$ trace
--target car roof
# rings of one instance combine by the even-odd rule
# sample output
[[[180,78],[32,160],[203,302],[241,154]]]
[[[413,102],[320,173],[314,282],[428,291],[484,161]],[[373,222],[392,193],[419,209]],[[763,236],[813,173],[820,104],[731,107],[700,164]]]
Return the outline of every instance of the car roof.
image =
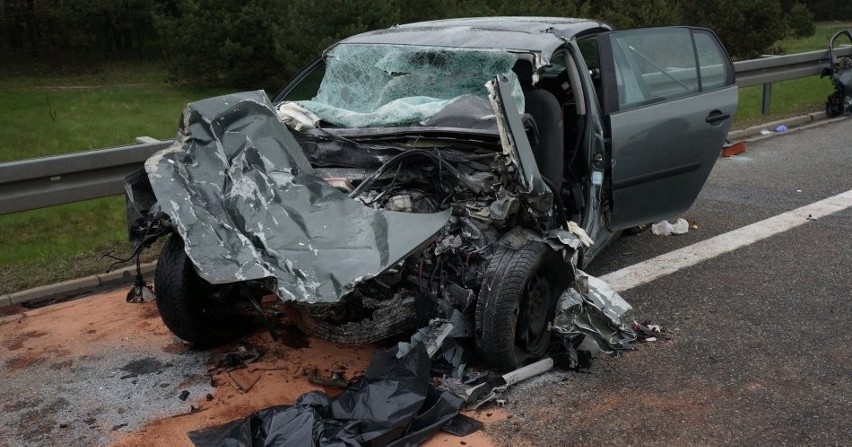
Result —
[[[342,40],[338,44],[386,44],[466,48],[495,48],[535,52],[548,55],[564,44],[565,40],[570,39],[580,33],[593,29],[611,29],[607,24],[594,20],[574,18],[536,17],[480,17],[478,18],[462,18],[428,21],[397,25],[385,29],[366,32]]]

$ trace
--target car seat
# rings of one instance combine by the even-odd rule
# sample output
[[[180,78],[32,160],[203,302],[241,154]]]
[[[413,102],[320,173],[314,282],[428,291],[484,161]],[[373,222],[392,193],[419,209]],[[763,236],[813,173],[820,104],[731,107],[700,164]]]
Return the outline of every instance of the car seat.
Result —
[[[525,99],[525,113],[530,115],[534,122],[538,132],[538,141],[530,141],[540,173],[557,189],[554,193],[558,195],[563,181],[565,154],[562,109],[560,103],[553,94],[546,90],[532,85],[532,65],[529,61],[519,60],[513,69],[518,77]]]

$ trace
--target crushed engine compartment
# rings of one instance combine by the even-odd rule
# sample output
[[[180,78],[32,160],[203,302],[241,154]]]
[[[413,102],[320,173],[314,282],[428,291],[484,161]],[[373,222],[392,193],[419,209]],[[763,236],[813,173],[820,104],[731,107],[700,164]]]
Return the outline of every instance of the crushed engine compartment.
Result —
[[[296,133],[318,175],[331,185],[375,209],[418,214],[451,210],[451,217],[426,246],[379,275],[355,286],[353,292],[338,303],[323,306],[294,304],[302,313],[304,330],[336,342],[370,342],[421,326],[429,317],[450,318],[469,315],[484,280],[485,269],[497,243],[512,229],[530,228],[541,234],[554,227],[554,214],[535,212],[516,180],[517,172],[509,156],[502,152],[499,142],[480,142],[416,139],[406,142],[372,144],[336,137],[331,131]]]

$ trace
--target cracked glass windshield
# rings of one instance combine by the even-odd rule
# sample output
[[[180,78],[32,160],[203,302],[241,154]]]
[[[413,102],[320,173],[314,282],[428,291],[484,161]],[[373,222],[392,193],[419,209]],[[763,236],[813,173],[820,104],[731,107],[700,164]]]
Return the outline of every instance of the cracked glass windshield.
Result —
[[[512,95],[519,111],[523,112],[523,96],[517,79],[511,69],[517,60],[516,54],[500,50],[467,49],[388,45],[343,44],[334,48],[326,55],[322,79],[312,99],[297,101],[298,105],[314,114],[323,121],[334,126],[351,128],[418,125],[454,102],[463,98],[479,100],[487,104],[486,82],[498,75],[506,76],[513,85]],[[316,75],[312,72],[304,81],[316,81]],[[300,89],[299,96],[306,97],[304,89]]]

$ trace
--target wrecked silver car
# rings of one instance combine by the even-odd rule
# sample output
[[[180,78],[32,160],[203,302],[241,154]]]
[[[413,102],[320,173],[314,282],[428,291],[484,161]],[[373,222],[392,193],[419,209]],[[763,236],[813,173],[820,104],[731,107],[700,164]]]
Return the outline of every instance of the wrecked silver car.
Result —
[[[233,308],[245,302],[260,310],[258,298],[272,293],[288,304],[292,318],[306,332],[339,342],[370,342],[416,329],[435,317],[453,322],[454,336],[472,339],[483,358],[494,368],[506,370],[545,355],[556,317],[584,326],[570,309],[607,306],[588,299],[588,280],[580,271],[619,231],[679,214],[692,204],[717,158],[738,99],[730,60],[712,31],[685,27],[616,31],[597,21],[534,18],[485,18],[416,23],[358,35],[335,44],[271,100],[262,91],[233,94],[188,104],[173,146],[149,158],[143,170],[127,177],[131,239],[140,247],[172,232],[160,256],[155,279],[157,301],[164,323],[179,337],[202,346],[226,342],[244,330],[250,319]],[[621,315],[627,305],[620,300],[614,315]]]

